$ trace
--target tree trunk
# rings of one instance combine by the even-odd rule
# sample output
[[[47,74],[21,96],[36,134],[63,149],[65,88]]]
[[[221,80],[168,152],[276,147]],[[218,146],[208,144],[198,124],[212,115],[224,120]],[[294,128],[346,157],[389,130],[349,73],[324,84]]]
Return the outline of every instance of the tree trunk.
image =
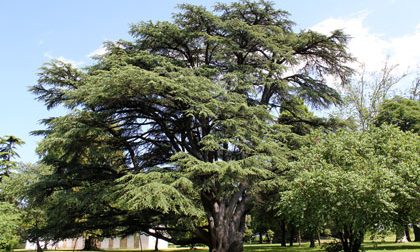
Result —
[[[354,232],[353,230],[345,228],[344,230],[339,232],[339,236],[343,249],[344,252],[357,252],[360,250],[362,242],[363,242],[364,234],[363,232]]]
[[[360,249],[363,241],[363,237],[365,236],[362,235],[357,237],[352,241],[352,252],[359,252]]]
[[[272,236],[271,238],[268,232],[266,234],[267,243],[272,244]]]
[[[315,248],[315,241],[313,232],[311,232],[309,238],[310,242],[310,246],[308,247],[312,248]]]
[[[410,234],[409,225],[405,225],[404,228],[405,235],[407,239],[408,242],[411,242],[411,238]]]
[[[312,235],[310,238],[310,246],[309,247],[311,248],[315,248],[315,240]]]
[[[96,239],[90,236],[84,240],[84,246],[83,250],[88,251],[92,251],[99,250],[96,243]]]
[[[280,226],[281,230],[281,237],[280,242],[282,247],[286,247],[286,225],[284,220],[282,220],[280,224],[281,228]]]
[[[290,229],[290,236],[289,245],[292,246],[293,246],[295,236],[296,230],[296,229],[295,225],[291,224],[290,223],[291,228]]]
[[[37,239],[36,242],[36,251],[39,252],[43,252],[43,249],[41,245],[40,244],[39,239]]]
[[[407,237],[405,231],[404,225],[400,225],[398,226],[397,226],[395,231],[396,237],[395,242],[398,243],[403,243],[408,242]]]
[[[158,251],[159,250],[158,247],[158,243],[159,239],[157,238],[156,237],[155,245],[155,249],[153,250]]]
[[[301,232],[299,228],[298,231],[298,243],[300,248],[301,246],[301,239],[302,241],[301,236]]]
[[[414,237],[414,241],[416,242],[420,242],[420,226],[419,228],[418,224],[413,224]]]
[[[259,232],[259,244],[262,244],[263,242],[262,232]]]
[[[280,226],[276,227],[278,226],[274,227],[276,228],[274,233],[273,242],[274,243],[280,243],[281,239],[281,233]]]
[[[209,226],[209,246],[212,252],[243,252],[243,234],[245,227],[246,204],[247,202],[246,195],[244,194],[245,188],[235,194],[229,199],[215,200],[209,195],[202,194],[202,199],[207,215]]]
[[[317,235],[318,245],[321,246],[321,240],[320,233],[321,232],[317,231]]]

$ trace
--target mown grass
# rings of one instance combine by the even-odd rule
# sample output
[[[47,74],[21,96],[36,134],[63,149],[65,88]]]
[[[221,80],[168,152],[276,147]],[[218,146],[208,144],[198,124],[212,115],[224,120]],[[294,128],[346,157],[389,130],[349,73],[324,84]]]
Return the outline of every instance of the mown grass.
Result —
[[[313,252],[324,251],[321,247],[317,246],[316,248],[309,248],[309,243],[302,243],[301,246],[296,245],[292,247],[281,247],[280,244],[261,244],[245,245],[245,252],[309,252]],[[398,252],[420,252],[420,242],[401,243],[385,242],[379,243],[365,242],[363,245],[364,250],[367,252],[391,251]],[[204,252],[209,250],[201,247],[199,248],[190,249],[186,248],[173,248],[162,250],[164,252]],[[109,252],[138,252],[141,250],[103,250]],[[50,250],[56,252],[69,252],[69,250],[66,251]],[[14,250],[17,251],[28,251],[26,250]],[[153,251],[151,250],[142,250],[145,251]]]
[[[311,251],[315,252],[316,251],[324,251],[318,247],[314,248],[309,248],[309,244],[307,243],[303,243],[300,247],[296,245],[292,247],[286,246],[288,247],[281,247],[280,244],[274,244],[254,245],[245,245],[245,252],[269,252],[273,251],[292,252],[296,252]]]
[[[324,251],[321,247],[317,246],[314,248],[309,248],[309,243],[302,243],[301,246],[296,245],[292,247],[281,247],[280,244],[261,244],[245,245],[245,252],[300,252],[313,252]],[[391,251],[400,252],[420,252],[420,242],[401,243],[385,242],[379,243],[365,242],[363,245],[364,250],[367,252]],[[209,251],[205,248],[197,248],[193,250],[185,249],[169,249],[164,251],[188,252],[195,251]]]
[[[420,251],[420,242],[404,243],[394,243],[392,242],[376,243],[367,242],[363,244],[363,248],[367,251],[377,252],[382,251],[409,252]],[[280,245],[259,245],[261,246],[253,245],[249,245],[245,247],[245,252],[272,252],[276,251],[289,252],[293,252],[314,251],[312,252],[320,251],[324,250],[318,246],[315,248],[309,248],[309,244],[303,243],[301,247],[297,246],[289,247],[280,247]]]
[[[388,242],[376,244],[367,242],[368,243],[364,243],[364,248],[368,251],[386,251],[405,252],[409,252],[420,251],[420,242],[400,243]]]

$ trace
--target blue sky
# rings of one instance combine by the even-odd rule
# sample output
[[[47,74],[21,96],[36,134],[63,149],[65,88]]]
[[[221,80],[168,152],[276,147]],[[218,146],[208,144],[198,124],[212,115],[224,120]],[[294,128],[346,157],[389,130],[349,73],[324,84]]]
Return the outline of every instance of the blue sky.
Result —
[[[36,83],[38,71],[42,64],[54,58],[70,61],[81,66],[90,63],[89,55],[101,48],[101,43],[107,40],[130,39],[127,33],[129,24],[149,20],[169,20],[177,4],[184,1],[166,0],[145,1],[123,0],[91,0],[87,1],[77,0],[68,1],[36,0],[0,1],[0,89],[0,104],[2,111],[0,122],[0,135],[12,134],[21,138],[27,143],[18,150],[23,162],[34,162],[38,159],[35,153],[36,143],[40,138],[30,136],[29,132],[43,127],[37,123],[40,119],[61,114],[60,110],[47,111],[41,103],[34,100],[34,96],[27,91],[29,86]],[[314,29],[321,32],[327,32],[335,28],[342,28],[353,37],[353,42],[349,46],[350,50],[373,70],[379,67],[382,61],[388,57],[405,69],[418,69],[420,62],[420,1],[414,0],[275,0],[276,7],[289,11],[292,19],[296,24],[295,30]],[[216,1],[194,1],[187,2],[211,7]]]

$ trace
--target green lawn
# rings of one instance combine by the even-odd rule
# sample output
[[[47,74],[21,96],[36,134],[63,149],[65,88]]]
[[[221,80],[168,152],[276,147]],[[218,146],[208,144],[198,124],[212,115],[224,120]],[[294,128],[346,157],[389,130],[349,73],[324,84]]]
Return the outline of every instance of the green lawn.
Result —
[[[372,243],[364,243],[363,247],[367,251],[386,251],[407,252],[412,252],[416,251],[420,252],[420,242],[413,243],[415,242],[410,243],[398,244],[390,242],[382,243],[376,245]],[[318,251],[324,251],[317,246],[317,247],[313,249],[309,248],[309,244],[303,243],[301,247],[297,246],[289,247],[281,247],[277,244],[271,245],[248,245],[244,248],[246,252],[263,252],[280,251],[289,252]]]
[[[309,248],[309,243],[302,243],[302,245],[300,248],[298,245],[291,247],[282,247],[278,244],[265,244],[261,245],[257,244],[253,245],[245,245],[245,252],[274,252],[278,251],[283,252],[301,252],[312,251],[310,252],[324,251],[317,246],[316,248]],[[401,244],[397,244],[392,242],[387,242],[376,244],[370,242],[366,242],[363,246],[366,252],[367,251],[377,252],[382,251],[409,252],[413,252],[415,251],[420,252],[420,242],[414,242]],[[200,251],[208,251],[204,248],[199,248],[201,249],[189,250],[178,249],[166,250],[169,251],[183,252]]]
[[[366,243],[364,244],[364,248],[368,251],[390,251],[405,252],[420,251],[420,242],[401,243],[387,242],[385,243],[381,243],[376,246],[372,243]]]
[[[282,247],[278,244],[265,244],[261,245],[259,244],[249,245],[245,245],[245,252],[303,252],[310,252],[324,251],[317,246],[316,248],[309,248],[309,243],[302,243],[302,247],[297,245],[292,247]],[[370,251],[375,252],[383,251],[406,252],[420,252],[420,242],[414,242],[408,243],[398,244],[391,242],[387,242],[376,244],[370,242],[366,242],[363,246],[366,252]],[[200,252],[209,251],[205,248],[186,249],[180,248],[175,248],[171,249],[164,250],[164,252],[193,252],[195,251]],[[104,250],[107,252],[138,252],[141,250]],[[14,250],[17,251],[27,251],[25,250]],[[57,250],[52,250],[55,252],[60,252]],[[68,250],[65,252],[69,252]]]
[[[289,247],[282,247],[278,244],[273,244],[267,245],[269,244],[259,245],[246,245],[245,247],[245,251],[248,252],[261,252],[280,251],[289,252],[314,251],[323,251],[318,247],[310,249],[308,243],[302,243],[302,247],[297,246]]]

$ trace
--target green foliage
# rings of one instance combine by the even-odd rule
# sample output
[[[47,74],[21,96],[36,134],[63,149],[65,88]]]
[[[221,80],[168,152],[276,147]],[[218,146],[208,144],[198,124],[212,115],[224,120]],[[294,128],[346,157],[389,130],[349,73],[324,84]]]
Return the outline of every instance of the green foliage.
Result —
[[[299,176],[290,186],[296,190],[285,192],[283,195],[283,205],[291,202],[295,203],[286,207],[294,207],[291,211],[292,216],[295,216],[294,220],[304,226],[306,225],[313,230],[329,221],[333,221],[336,228],[343,228],[349,225],[354,230],[364,232],[367,226],[382,222],[379,216],[385,218],[390,215],[394,207],[391,203],[391,196],[387,184],[383,185],[378,185],[373,182],[380,180],[389,180],[393,178],[390,175],[377,171],[373,175],[361,174],[354,172],[344,172],[333,168],[323,164],[321,170],[311,171],[304,171]]]
[[[328,36],[311,31],[293,32],[287,12],[275,9],[272,3],[264,1],[243,1],[229,4],[218,4],[213,13],[202,7],[184,4],[171,22],[144,22],[132,25],[130,32],[136,41],[120,41],[107,44],[107,54],[97,58],[96,63],[83,69],[77,69],[65,63],[54,61],[42,67],[38,84],[30,89],[49,109],[59,104],[71,110],[67,115],[44,120],[47,130],[34,132],[45,136],[38,149],[44,163],[52,167],[53,173],[38,183],[37,192],[48,191],[43,196],[52,199],[46,233],[56,230],[57,237],[74,236],[84,230],[99,230],[108,233],[157,230],[155,236],[165,237],[176,243],[204,243],[219,249],[237,250],[241,248],[244,216],[252,206],[253,199],[263,192],[263,188],[276,188],[290,155],[288,148],[294,136],[289,130],[297,111],[305,118],[293,130],[303,135],[310,130],[304,125],[316,121],[306,110],[304,103],[319,107],[340,103],[339,94],[325,83],[326,76],[333,75],[347,83],[351,69],[344,64],[352,59],[346,51],[347,36],[337,30]],[[104,215],[109,221],[94,225]],[[292,65],[295,71],[288,71]]]
[[[274,231],[270,229],[268,230],[267,230],[266,234],[267,238],[270,242],[271,244],[274,237]]]
[[[5,202],[0,202],[0,250],[11,251],[15,245],[17,245],[20,240],[20,230],[22,222],[21,221],[21,216],[18,209],[13,205],[9,203]]]
[[[420,133],[420,100],[412,100],[405,98],[399,97],[395,97],[395,98],[385,101],[380,108],[378,114],[375,119],[375,125],[381,125],[385,123],[395,125],[404,131],[412,131],[418,134]]]
[[[155,172],[151,172],[146,174],[142,173],[131,175],[127,175],[121,178],[117,183],[121,186],[121,190],[118,190],[117,203],[122,209],[126,208],[129,210],[140,211],[148,209],[154,209],[166,214],[170,212],[177,214],[191,214],[195,212],[198,216],[200,213],[200,209],[196,209],[195,205],[191,203],[191,198],[195,197],[198,198],[193,188],[192,182],[185,177],[181,177],[177,179],[175,174]]]
[[[23,223],[22,218],[23,214],[19,207],[20,203],[18,198],[14,196],[23,191],[19,186],[19,184],[15,184],[11,185],[10,182],[15,173],[18,168],[18,165],[14,159],[19,156],[16,151],[16,146],[23,144],[23,141],[16,137],[12,136],[0,137],[0,250],[11,251],[20,242],[23,229],[22,226]]]
[[[323,244],[322,247],[326,252],[338,252],[343,251],[343,247],[341,243],[335,240],[326,244]]]
[[[253,230],[250,228],[245,228],[244,235],[244,241],[247,242],[251,243],[253,238]]]
[[[18,153],[16,151],[16,147],[23,144],[24,142],[20,139],[14,136],[3,136],[5,137],[0,137],[0,182],[4,176],[9,176],[10,173],[13,168],[15,168],[15,163],[12,158],[19,157]]]
[[[35,200],[33,196],[30,192],[33,185],[39,181],[40,177],[48,175],[51,171],[48,167],[40,165],[27,164],[17,163],[13,173],[3,179],[0,185],[0,190],[7,204],[10,204],[11,208],[6,210],[5,214],[12,216],[14,216],[13,223],[17,227],[19,232],[17,237],[19,242],[26,240],[34,242],[43,240],[47,240],[47,237],[43,237],[34,230],[37,230],[46,224],[46,215],[45,211],[47,204],[40,204],[40,202]]]
[[[314,144],[302,149],[297,161],[292,164],[295,172],[288,190],[283,193],[280,208],[291,216],[296,223],[311,230],[318,229],[327,225],[332,225],[336,231],[336,236],[343,240],[346,233],[360,241],[367,229],[379,227],[390,227],[395,220],[400,208],[409,209],[406,216],[415,218],[419,200],[420,173],[418,168],[420,164],[420,148],[418,135],[409,132],[405,133],[394,127],[383,127],[379,128],[373,128],[365,132],[357,132],[341,131],[331,135],[317,134],[310,136]]]

